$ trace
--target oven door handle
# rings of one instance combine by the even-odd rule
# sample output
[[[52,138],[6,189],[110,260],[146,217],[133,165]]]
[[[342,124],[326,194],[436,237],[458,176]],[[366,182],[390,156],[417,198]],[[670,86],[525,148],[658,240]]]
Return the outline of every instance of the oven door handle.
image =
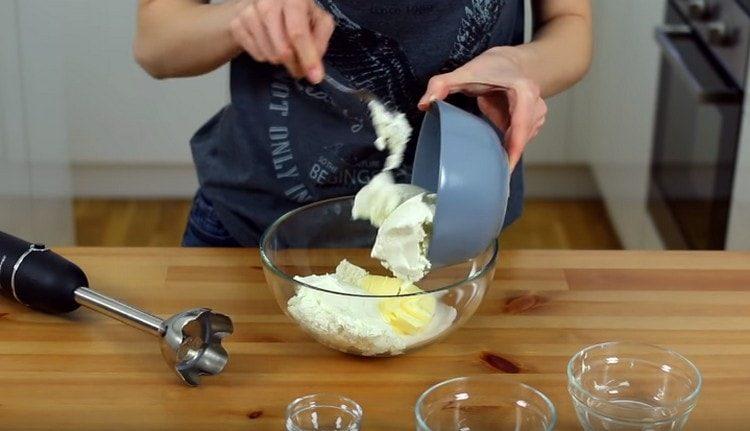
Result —
[[[707,76],[705,71],[701,74],[696,73],[691,67],[691,63],[695,65],[695,61],[689,61],[685,56],[682,50],[673,41],[679,38],[689,39],[693,44],[697,43],[689,26],[685,25],[665,25],[657,28],[655,32],[656,39],[662,49],[664,56],[684,78],[698,100],[705,103],[736,103],[742,100],[742,93],[737,87],[727,83],[708,61],[708,59],[703,58],[699,61],[706,61],[711,69],[711,76]]]

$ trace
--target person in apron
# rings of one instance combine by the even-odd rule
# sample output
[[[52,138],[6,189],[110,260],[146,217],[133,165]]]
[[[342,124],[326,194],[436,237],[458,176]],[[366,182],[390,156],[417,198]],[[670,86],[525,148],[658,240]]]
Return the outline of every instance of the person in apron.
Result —
[[[374,131],[366,116],[353,117],[340,111],[320,83],[329,69],[355,87],[369,90],[391,108],[404,113],[415,131],[432,101],[443,99],[487,118],[502,134],[513,172],[505,227],[521,215],[523,199],[522,151],[544,125],[547,109],[544,99],[565,90],[583,77],[592,59],[590,0],[531,0],[534,33],[530,43],[524,43],[524,0],[383,0],[376,2],[349,0],[229,0],[219,3],[206,3],[199,0],[140,0],[134,52],[137,61],[152,77],[165,78],[201,75],[230,62],[230,102],[197,131],[190,142],[200,186],[195,198],[183,240],[183,246],[257,246],[263,231],[283,213],[313,201],[354,194],[382,169],[385,155],[373,147]],[[402,167],[396,173],[397,182],[409,182],[415,142],[412,138]]]

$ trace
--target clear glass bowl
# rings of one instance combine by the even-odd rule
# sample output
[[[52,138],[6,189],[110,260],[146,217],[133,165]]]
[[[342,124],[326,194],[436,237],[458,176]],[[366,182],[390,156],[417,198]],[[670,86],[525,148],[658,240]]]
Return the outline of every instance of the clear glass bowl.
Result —
[[[361,406],[351,399],[339,395],[322,393],[304,396],[296,399],[289,404],[286,411],[286,431],[360,431],[363,412]]]
[[[568,387],[580,422],[587,431],[597,430],[620,431],[640,430],[657,431],[678,431],[683,427],[696,404],[702,382],[700,371],[686,358],[675,352],[651,345],[626,342],[608,342],[587,347],[572,357],[567,367]]]
[[[279,218],[262,236],[260,251],[266,279],[283,311],[321,344],[346,353],[364,356],[392,356],[402,354],[434,342],[458,327],[473,315],[483,298],[486,290],[493,277],[497,259],[498,246],[496,241],[476,257],[460,264],[433,269],[428,275],[416,284],[423,292],[393,295],[347,294],[317,287],[295,280],[294,276],[302,276],[332,274],[341,260],[345,259],[377,275],[391,275],[377,260],[370,257],[370,251],[378,231],[366,221],[355,221],[351,219],[352,196],[317,202],[292,211]],[[425,299],[435,304],[433,317],[421,332],[408,335],[375,329],[357,316],[351,316],[346,311],[358,309],[371,318],[377,313],[384,301],[398,305],[403,301],[421,301]],[[299,297],[307,295],[307,308],[299,306]],[[290,310],[290,300],[294,297],[293,306]]]
[[[553,430],[557,419],[556,410],[549,398],[539,391],[527,385],[515,381],[504,375],[483,375],[470,377],[460,377],[442,382],[426,390],[418,400],[415,409],[417,431],[453,431],[457,430],[484,431],[501,431],[505,430],[522,431],[546,431]]]

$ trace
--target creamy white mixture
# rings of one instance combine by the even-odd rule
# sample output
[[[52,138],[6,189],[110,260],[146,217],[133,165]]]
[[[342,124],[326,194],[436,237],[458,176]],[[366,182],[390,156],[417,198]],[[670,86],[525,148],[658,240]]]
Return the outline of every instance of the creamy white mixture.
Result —
[[[394,210],[405,201],[417,195],[426,192],[422,188],[410,184],[394,183],[393,177],[390,171],[385,171],[376,175],[356,194],[353,205],[352,212],[353,219],[369,220],[374,227],[379,227]]]
[[[435,212],[435,195],[426,194],[425,189],[409,184],[395,184],[391,171],[401,165],[406,146],[411,134],[411,128],[403,113],[391,113],[379,102],[372,100],[369,104],[373,123],[377,136],[375,145],[379,150],[388,149],[390,153],[383,171],[374,177],[355,197],[352,213],[352,218],[369,220],[374,226],[379,228],[371,256],[377,259],[398,278],[412,282],[420,280],[431,268],[430,263],[426,256],[429,243],[429,232]]]
[[[457,315],[456,310],[440,301],[441,294],[432,294],[436,300],[435,312],[428,324],[421,332],[411,335],[401,334],[385,320],[380,310],[381,301],[394,300],[389,298],[346,296],[317,290],[304,286],[298,286],[296,295],[289,300],[287,310],[305,330],[314,335],[319,342],[331,348],[365,356],[392,355],[400,354],[406,349],[436,336],[447,330]],[[360,287],[347,281],[355,281],[366,273],[362,268],[342,270],[342,266],[347,266],[344,260],[337,270],[336,274],[312,275],[304,277],[294,277],[298,281],[333,292],[366,295],[366,291]]]
[[[374,146],[381,151],[386,149],[390,152],[385,162],[384,170],[389,171],[398,168],[401,164],[403,160],[403,156],[412,132],[411,126],[403,113],[389,111],[382,103],[376,100],[372,100],[367,104],[370,110],[372,122],[377,137]]]
[[[380,260],[383,266],[392,272],[395,277],[411,282],[420,281],[430,269],[431,265],[427,257],[427,252],[429,245],[429,230],[432,224],[435,211],[434,196],[421,193],[402,203],[387,217],[378,230],[377,236],[371,252],[372,257]]]

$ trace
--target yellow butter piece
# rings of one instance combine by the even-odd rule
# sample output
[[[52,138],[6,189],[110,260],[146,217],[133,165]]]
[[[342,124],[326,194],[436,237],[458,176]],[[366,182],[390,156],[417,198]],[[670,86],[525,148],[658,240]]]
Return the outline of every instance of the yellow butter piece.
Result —
[[[400,333],[407,335],[413,335],[423,330],[431,321],[435,313],[436,301],[432,295],[416,295],[402,298],[383,298],[379,304],[379,310],[384,320]],[[361,287],[370,294],[379,295],[391,295],[424,292],[412,283],[404,282],[396,278],[376,275],[367,275],[361,279]]]

